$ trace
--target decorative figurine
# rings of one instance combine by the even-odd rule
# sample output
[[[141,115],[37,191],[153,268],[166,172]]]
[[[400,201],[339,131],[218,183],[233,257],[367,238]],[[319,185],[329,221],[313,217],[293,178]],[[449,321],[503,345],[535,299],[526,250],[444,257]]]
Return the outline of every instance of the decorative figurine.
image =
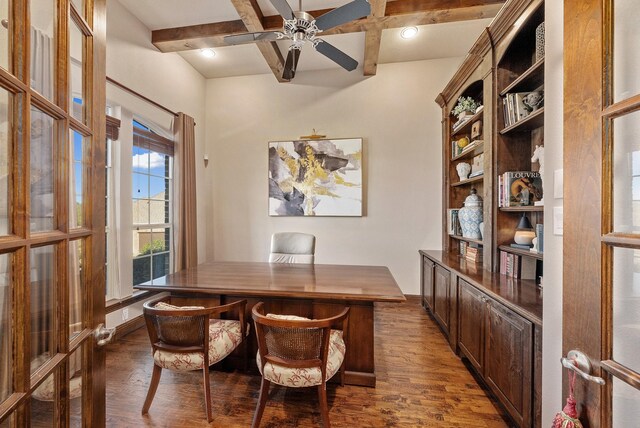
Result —
[[[459,177],[460,181],[467,179],[471,170],[471,166],[467,163],[463,162],[461,162],[456,165],[456,170]]]
[[[541,199],[533,204],[536,206],[544,206],[544,145],[536,145],[533,155],[530,162],[539,162],[539,168],[538,173],[539,171],[541,181],[543,194]]]

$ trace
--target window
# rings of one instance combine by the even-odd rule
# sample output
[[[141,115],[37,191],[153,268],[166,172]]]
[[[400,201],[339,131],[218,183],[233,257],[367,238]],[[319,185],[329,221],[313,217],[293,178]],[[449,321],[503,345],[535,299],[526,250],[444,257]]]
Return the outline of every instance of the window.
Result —
[[[173,142],[152,132],[150,128],[134,120],[133,127],[132,176],[133,262],[133,286],[169,274],[172,267],[172,198]]]

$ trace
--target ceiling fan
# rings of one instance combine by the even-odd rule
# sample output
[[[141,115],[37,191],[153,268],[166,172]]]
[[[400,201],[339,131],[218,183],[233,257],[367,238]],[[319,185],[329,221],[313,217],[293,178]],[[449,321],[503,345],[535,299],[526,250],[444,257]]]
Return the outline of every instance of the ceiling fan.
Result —
[[[282,31],[257,32],[225,36],[225,44],[234,45],[256,42],[268,42],[286,39],[291,41],[288,52],[283,72],[283,78],[289,80],[294,78],[302,47],[307,43],[311,44],[315,50],[327,57],[348,71],[354,70],[359,65],[357,61],[327,42],[317,37],[324,31],[356,19],[368,16],[371,10],[369,0],[354,0],[343,6],[339,7],[316,18],[301,9],[302,0],[299,1],[299,11],[293,11],[286,0],[270,0],[273,5],[284,20]]]

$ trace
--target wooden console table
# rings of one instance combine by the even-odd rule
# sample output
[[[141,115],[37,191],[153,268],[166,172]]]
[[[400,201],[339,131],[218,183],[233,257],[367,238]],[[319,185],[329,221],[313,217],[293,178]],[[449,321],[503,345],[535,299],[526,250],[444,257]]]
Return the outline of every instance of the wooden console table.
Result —
[[[405,302],[405,298],[388,268],[383,266],[276,264],[256,262],[208,262],[134,287],[138,289],[170,292],[173,298],[178,299],[186,305],[204,301],[208,305],[226,304],[241,299],[248,299],[247,316],[251,320],[251,309],[258,301],[265,301],[265,310],[283,314],[291,314],[313,318],[324,318],[337,314],[346,306],[350,307],[349,328],[347,340],[346,373],[345,383],[374,387],[376,382],[374,354],[374,302]],[[254,338],[248,341],[251,357],[257,353],[257,343]],[[251,336],[255,334],[252,327]]]

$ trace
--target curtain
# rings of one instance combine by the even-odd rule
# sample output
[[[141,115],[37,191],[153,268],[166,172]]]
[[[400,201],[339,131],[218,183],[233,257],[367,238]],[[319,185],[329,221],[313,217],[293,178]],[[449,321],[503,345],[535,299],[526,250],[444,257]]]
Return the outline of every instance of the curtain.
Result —
[[[9,267],[8,259],[9,255],[2,255],[0,258],[0,402],[4,401],[8,396],[12,388],[12,333],[12,328],[11,321],[12,317],[11,304],[11,285],[10,276],[8,272]]]
[[[195,148],[195,123],[193,118],[183,113],[179,113],[175,120],[176,150],[174,165],[175,177],[174,187],[175,203],[174,260],[175,272],[198,264],[197,245],[196,179]]]

